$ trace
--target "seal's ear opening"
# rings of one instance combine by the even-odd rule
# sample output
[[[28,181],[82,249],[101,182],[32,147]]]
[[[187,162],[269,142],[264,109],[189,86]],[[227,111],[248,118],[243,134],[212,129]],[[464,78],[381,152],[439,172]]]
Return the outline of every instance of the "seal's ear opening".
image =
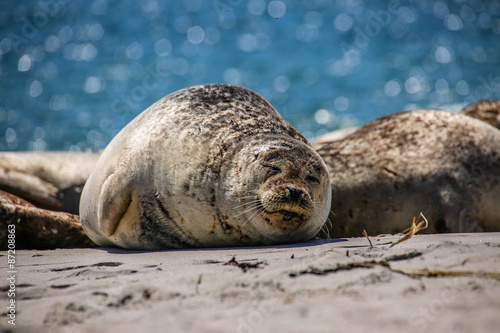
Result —
[[[104,234],[109,237],[114,234],[123,216],[131,203],[132,199],[131,190],[133,187],[128,180],[130,177],[119,176],[121,175],[115,172],[108,176],[102,186],[98,205],[98,219],[99,225]]]

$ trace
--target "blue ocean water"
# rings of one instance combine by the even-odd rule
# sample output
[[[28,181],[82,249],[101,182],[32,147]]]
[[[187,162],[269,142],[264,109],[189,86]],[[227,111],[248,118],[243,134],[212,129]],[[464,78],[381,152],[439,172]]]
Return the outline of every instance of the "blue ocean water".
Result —
[[[309,138],[340,128],[362,124],[385,114],[407,109],[440,108],[455,110],[480,99],[500,98],[500,1],[435,1],[287,0],[275,1],[253,0],[195,0],[173,1],[141,0],[51,0],[29,1],[2,0],[0,4],[0,151],[55,150],[78,151],[102,149],[118,131],[139,113],[164,95],[188,86],[212,82],[226,82],[250,88],[265,97],[283,117]]]

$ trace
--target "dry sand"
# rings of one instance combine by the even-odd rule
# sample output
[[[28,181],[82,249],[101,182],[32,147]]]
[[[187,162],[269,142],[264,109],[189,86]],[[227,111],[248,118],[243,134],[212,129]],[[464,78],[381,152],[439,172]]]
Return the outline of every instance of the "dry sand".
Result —
[[[418,235],[389,249],[389,244],[399,236],[371,236],[374,248],[370,247],[366,238],[336,239],[273,247],[206,249],[154,252],[134,252],[116,249],[63,249],[42,251],[28,250],[17,251],[16,300],[17,307],[15,332],[302,332],[498,332],[500,325],[500,232],[467,234]],[[2,289],[0,297],[2,306],[1,331],[12,329],[5,314],[7,301],[7,255],[2,255]]]

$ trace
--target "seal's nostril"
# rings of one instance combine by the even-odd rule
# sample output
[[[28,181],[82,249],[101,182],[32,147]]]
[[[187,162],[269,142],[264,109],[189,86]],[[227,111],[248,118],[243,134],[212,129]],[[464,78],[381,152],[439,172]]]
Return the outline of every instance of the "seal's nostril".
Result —
[[[298,202],[302,199],[303,191],[300,189],[293,186],[288,185],[287,187],[290,199],[292,200],[290,201]]]

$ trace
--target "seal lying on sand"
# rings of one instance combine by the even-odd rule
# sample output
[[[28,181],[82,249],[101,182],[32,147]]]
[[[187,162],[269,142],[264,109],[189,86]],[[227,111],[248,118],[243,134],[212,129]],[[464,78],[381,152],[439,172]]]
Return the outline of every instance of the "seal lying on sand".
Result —
[[[103,152],[82,193],[80,211],[83,228],[94,242],[102,246],[119,246],[132,249],[157,249],[275,244],[304,241],[315,236],[325,223],[330,208],[331,194],[328,172],[322,159],[299,132],[283,120],[279,115],[262,97],[247,89],[225,84],[209,84],[184,89],[164,97],[139,115],[114,138]]]
[[[483,121],[495,127],[500,129],[500,100],[482,100],[468,106],[460,111],[460,113]]]
[[[310,141],[311,146],[315,149],[317,150],[318,149],[324,145],[331,142],[341,140],[356,131],[359,127],[348,127],[350,128],[345,128],[326,133],[318,137],[317,137]]]
[[[361,236],[363,228],[371,235],[400,232],[409,227],[413,218],[423,212],[429,223],[429,228],[423,231],[428,233],[447,232],[500,231],[500,133],[496,128],[470,117],[440,111],[422,110],[392,114],[372,121],[344,139],[322,146],[318,151],[328,165],[332,187],[332,211],[335,215],[330,217],[333,223],[329,233],[333,237],[344,237]]]
[[[79,216],[70,213],[58,211],[53,211],[40,208],[19,197],[7,192],[0,190],[0,249],[7,250],[9,243],[8,233],[15,229],[15,248],[19,250],[22,249],[45,249],[68,248],[95,247],[96,246],[85,234],[81,226]]]
[[[56,152],[0,152],[0,190],[6,191],[22,198],[41,208],[78,214],[81,191],[86,181],[98,160],[99,154],[91,153]]]

